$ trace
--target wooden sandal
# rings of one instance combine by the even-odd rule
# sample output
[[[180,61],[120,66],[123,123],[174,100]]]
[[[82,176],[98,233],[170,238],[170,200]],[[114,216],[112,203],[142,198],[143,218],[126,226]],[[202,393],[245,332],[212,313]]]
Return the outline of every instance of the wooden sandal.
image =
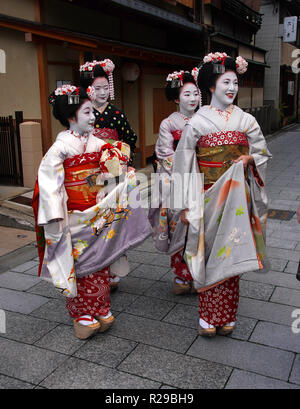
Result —
[[[86,339],[96,334],[99,330],[101,326],[102,325],[98,322],[94,324],[88,325],[83,325],[78,322],[81,321],[88,321],[93,322],[93,317],[88,318],[86,317],[80,317],[73,320],[74,326],[74,332],[75,336],[79,339]]]

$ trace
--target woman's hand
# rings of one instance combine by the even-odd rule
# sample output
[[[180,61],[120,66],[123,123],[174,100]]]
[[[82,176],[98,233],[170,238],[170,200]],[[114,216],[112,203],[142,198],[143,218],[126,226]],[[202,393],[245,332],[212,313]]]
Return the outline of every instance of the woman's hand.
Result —
[[[241,155],[241,156],[232,162],[236,163],[240,161],[244,162],[243,163],[244,169],[246,169],[249,164],[254,164],[254,160],[253,156],[249,155]]]
[[[180,217],[182,223],[186,225],[189,225],[189,221],[187,219],[187,213],[189,210],[190,209],[185,209],[183,210],[182,211]]]

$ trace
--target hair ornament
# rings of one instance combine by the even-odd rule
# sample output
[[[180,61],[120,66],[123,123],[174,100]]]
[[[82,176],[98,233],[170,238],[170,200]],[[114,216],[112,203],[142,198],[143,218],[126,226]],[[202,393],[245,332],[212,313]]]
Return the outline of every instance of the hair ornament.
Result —
[[[185,71],[182,70],[178,72],[176,71],[172,72],[174,73],[169,74],[166,80],[167,82],[171,82],[171,88],[178,88],[183,86],[183,75]]]
[[[55,101],[58,96],[68,95],[68,104],[79,104],[80,99],[79,92],[79,87],[78,87],[71,85],[65,84],[61,86],[63,87],[59,87],[50,95],[49,99],[49,103],[52,105]]]
[[[93,86],[89,86],[86,90],[87,94],[91,101],[94,101],[95,99],[95,88]]]
[[[101,66],[108,77],[109,85],[109,89],[110,99],[114,101],[114,88],[113,77],[113,73],[115,66],[113,62],[109,59],[107,59],[100,61],[94,60],[91,62],[86,62],[85,64],[81,65],[79,70],[85,79],[90,79],[94,78],[94,70],[97,65]]]
[[[248,63],[243,57],[239,56],[238,56],[235,61],[237,69],[237,73],[239,74],[243,74],[247,71]]]
[[[195,83],[199,93],[199,107],[203,106],[202,105],[202,95],[201,91],[198,86],[198,78],[199,72],[201,68],[202,67],[194,67],[191,71],[191,75],[193,76]]]

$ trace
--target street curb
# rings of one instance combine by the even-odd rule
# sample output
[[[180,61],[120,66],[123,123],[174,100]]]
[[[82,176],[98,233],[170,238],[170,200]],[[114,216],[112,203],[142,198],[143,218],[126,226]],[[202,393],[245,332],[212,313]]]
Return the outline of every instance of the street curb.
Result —
[[[38,256],[37,248],[35,243],[32,243],[27,245],[6,254],[0,257],[0,274],[28,261],[29,261]]]

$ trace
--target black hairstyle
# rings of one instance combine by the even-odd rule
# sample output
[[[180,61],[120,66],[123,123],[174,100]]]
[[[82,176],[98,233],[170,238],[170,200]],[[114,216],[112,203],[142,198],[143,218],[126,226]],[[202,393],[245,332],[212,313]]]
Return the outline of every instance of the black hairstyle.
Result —
[[[213,62],[209,62],[205,63],[200,67],[198,77],[198,86],[201,91],[206,93],[211,94],[210,89],[211,87],[215,87],[218,78],[223,72],[215,72],[218,71],[215,67],[216,65],[220,66],[222,65],[225,67],[225,71],[234,71],[237,75],[237,70],[235,60],[231,57],[227,56],[224,60],[224,64],[222,64],[223,61],[214,60]]]
[[[165,88],[165,94],[168,101],[174,101],[178,99],[179,99],[180,91],[181,87],[187,83],[191,83],[197,86],[196,82],[194,78],[191,73],[187,72],[183,73],[182,81],[183,85],[181,86],[173,86],[176,85],[173,81],[167,81],[167,84]]]
[[[80,73],[80,84],[81,86],[86,88],[92,85],[93,81],[97,78],[101,77],[105,77],[108,81],[109,79],[107,74],[104,70],[103,68],[100,64],[96,64],[93,70],[94,71],[84,71]]]
[[[88,95],[85,88],[80,87],[77,92],[75,90],[71,95],[79,95],[79,103],[69,103],[69,95],[55,95],[55,91],[51,93],[49,97],[49,101],[53,108],[53,114],[56,119],[59,120],[62,125],[69,129],[70,126],[68,118],[75,118],[77,111],[85,101],[89,99]]]

